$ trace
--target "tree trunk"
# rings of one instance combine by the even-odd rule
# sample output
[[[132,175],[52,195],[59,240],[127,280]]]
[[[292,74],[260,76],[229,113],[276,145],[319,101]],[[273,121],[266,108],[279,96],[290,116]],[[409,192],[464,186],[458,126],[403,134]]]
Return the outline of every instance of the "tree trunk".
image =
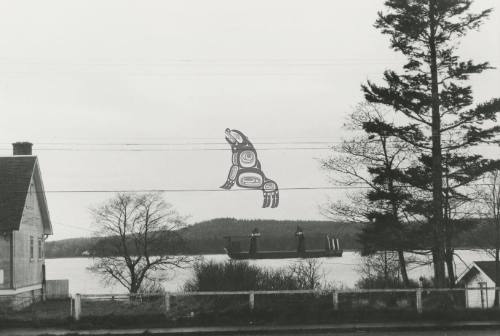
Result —
[[[500,266],[499,262],[500,262],[499,258],[500,252],[500,219],[497,214],[495,221],[496,219],[495,228],[496,233],[495,242],[495,287],[499,287],[500,273]],[[495,288],[495,292],[494,307],[499,307],[499,294],[497,290]]]
[[[495,250],[495,287],[498,287],[500,272],[500,268],[499,261],[500,263],[499,256],[499,249],[498,244]],[[495,288],[495,296],[494,303],[494,307],[498,308],[499,306],[499,293]],[[498,224],[497,226],[497,233],[498,231]]]
[[[455,280],[454,257],[453,239],[454,233],[454,224],[450,217],[452,216],[450,202],[448,161],[448,157],[446,157],[443,162],[445,167],[446,167],[444,173],[445,189],[443,199],[443,213],[444,230],[445,244],[444,248],[445,256],[445,261],[447,269],[449,287],[452,288],[455,286]]]
[[[455,280],[454,263],[454,259],[453,261],[454,255],[454,249],[450,247],[446,249],[446,261],[448,276],[449,287],[452,288],[455,286]]]
[[[139,290],[140,287],[141,286],[136,283],[132,283],[130,289],[130,294],[137,294]]]
[[[131,265],[129,266],[130,274],[130,286],[129,293],[131,294],[135,294],[139,291],[140,285],[139,281],[138,283],[138,278],[135,271],[134,267]]]
[[[432,221],[434,240],[433,252],[434,272],[434,278],[435,286],[440,288],[445,287],[445,269],[444,265],[445,257],[443,239],[443,201],[442,162],[440,122],[441,122],[438,83],[438,77],[436,47],[435,37],[437,24],[435,11],[436,7],[436,0],[431,0],[429,12],[430,26],[429,42],[430,52],[431,86],[432,110],[432,182],[433,188],[432,215]]]
[[[408,288],[410,285],[409,279],[407,271],[406,262],[404,257],[404,253],[402,250],[398,250],[398,254],[399,264],[401,272],[402,279],[403,281],[404,287]]]
[[[455,285],[455,279],[454,258],[454,249],[452,245],[452,241],[454,232],[453,224],[450,219],[450,212],[448,200],[448,194],[446,194],[445,207],[446,214],[444,220],[445,218],[445,260],[447,268],[449,288],[453,288]]]
[[[388,264],[387,255],[387,251],[384,251],[384,287],[387,287],[388,283]]]

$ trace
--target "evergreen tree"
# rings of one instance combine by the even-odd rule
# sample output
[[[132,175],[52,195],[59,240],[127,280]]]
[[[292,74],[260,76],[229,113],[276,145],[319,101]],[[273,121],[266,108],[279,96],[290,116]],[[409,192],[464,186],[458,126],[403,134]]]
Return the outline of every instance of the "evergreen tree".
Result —
[[[443,153],[443,219],[445,264],[447,269],[449,285],[453,288],[455,281],[454,262],[453,262],[455,242],[456,238],[460,237],[468,230],[472,229],[475,223],[470,217],[474,215],[474,211],[469,210],[473,204],[475,196],[471,192],[475,182],[479,181],[485,174],[496,169],[500,166],[500,160],[485,159],[479,155],[465,154],[453,151]],[[420,164],[407,169],[398,179],[403,183],[411,184],[424,192],[427,196],[421,197],[418,203],[410,204],[406,211],[423,217],[432,218],[432,159],[430,155],[422,154],[419,159]]]
[[[402,53],[408,59],[401,74],[388,70],[383,74],[386,85],[380,86],[369,81],[362,87],[367,101],[389,105],[401,115],[406,124],[398,126],[385,125],[387,131],[414,146],[428,152],[431,159],[431,222],[433,241],[432,251],[436,286],[441,287],[445,286],[445,257],[446,235],[443,209],[445,205],[443,183],[443,152],[469,147],[482,142],[491,141],[500,129],[499,125],[487,126],[486,121],[496,121],[496,113],[500,111],[500,98],[473,107],[472,89],[466,82],[472,74],[478,74],[490,68],[489,62],[475,63],[471,60],[461,61],[456,54],[458,40],[471,30],[478,28],[491,12],[491,8],[478,13],[470,13],[471,0],[386,0],[387,13],[380,13],[375,25],[382,33],[390,36],[391,48]]]

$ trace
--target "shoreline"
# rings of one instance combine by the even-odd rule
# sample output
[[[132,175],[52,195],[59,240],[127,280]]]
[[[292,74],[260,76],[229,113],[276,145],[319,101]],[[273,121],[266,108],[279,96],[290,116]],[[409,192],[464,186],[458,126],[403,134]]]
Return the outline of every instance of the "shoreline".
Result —
[[[46,261],[48,259],[52,260],[57,259],[61,259],[84,258],[88,259],[95,258],[101,258],[98,256],[63,256],[59,257],[45,257]],[[181,256],[211,256],[222,255],[227,256],[228,253],[222,252],[220,253],[208,253],[194,254],[190,253],[182,254],[175,254]],[[460,247],[455,249],[455,251],[481,251],[485,252],[489,249],[486,248],[472,247]],[[344,252],[355,253],[361,253],[361,249],[343,249]],[[423,252],[426,250],[420,250],[416,252]],[[404,252],[407,253],[413,253],[411,252]],[[343,258],[341,257],[334,257],[337,258]],[[295,259],[294,257],[290,259]],[[176,255],[171,255],[174,256]]]

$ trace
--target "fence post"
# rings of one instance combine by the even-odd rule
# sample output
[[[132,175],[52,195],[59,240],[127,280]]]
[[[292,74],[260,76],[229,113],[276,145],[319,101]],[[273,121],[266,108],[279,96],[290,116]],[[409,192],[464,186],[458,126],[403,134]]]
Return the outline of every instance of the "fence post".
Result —
[[[418,313],[421,314],[423,310],[422,305],[422,289],[420,286],[416,291],[416,308]]]
[[[254,301],[254,293],[253,291],[249,293],[249,307],[252,312],[254,309],[255,304]]]
[[[333,306],[334,310],[338,310],[338,293],[337,291],[333,291],[332,294],[332,298]]]
[[[171,306],[170,308],[170,293],[167,292],[164,297],[165,310],[165,314],[168,314],[170,310]]]
[[[76,294],[75,296],[74,305],[74,318],[76,321],[80,320],[81,310],[81,296],[80,294]]]
[[[469,308],[468,295],[468,286],[466,283],[464,291],[465,297],[465,307],[466,309]]]

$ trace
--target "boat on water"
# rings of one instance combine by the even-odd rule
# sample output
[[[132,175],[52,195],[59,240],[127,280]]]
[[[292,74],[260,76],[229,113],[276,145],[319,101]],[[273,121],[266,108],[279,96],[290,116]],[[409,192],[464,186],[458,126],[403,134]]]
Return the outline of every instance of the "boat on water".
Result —
[[[344,251],[340,249],[339,238],[332,238],[328,235],[325,236],[325,249],[319,249],[307,250],[305,247],[305,237],[302,229],[299,226],[295,234],[297,241],[297,250],[259,251],[257,247],[258,243],[257,241],[260,236],[258,229],[254,229],[250,235],[251,236],[225,236],[226,242],[225,250],[229,257],[236,260],[257,259],[279,259],[302,258],[340,257],[341,257]],[[235,241],[234,238],[250,238],[250,246],[248,251],[242,251],[240,241]]]
[[[227,249],[227,253],[230,258],[235,260],[258,259],[281,259],[304,258],[310,258],[333,257],[341,257],[343,252],[342,250],[327,251],[319,249],[314,250],[310,250],[303,253],[299,253],[296,251],[291,250],[289,251],[260,251],[255,254],[251,254],[248,252],[238,252]]]

